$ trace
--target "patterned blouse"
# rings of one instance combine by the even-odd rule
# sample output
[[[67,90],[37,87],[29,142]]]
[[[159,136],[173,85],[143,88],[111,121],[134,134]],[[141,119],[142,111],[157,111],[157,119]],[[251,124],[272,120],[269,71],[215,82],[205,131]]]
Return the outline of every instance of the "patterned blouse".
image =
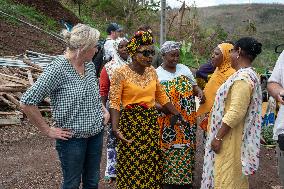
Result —
[[[85,77],[82,78],[75,70],[65,57],[58,57],[45,69],[43,74],[38,79],[34,85],[22,96],[21,103],[29,105],[38,105],[45,98],[49,96],[51,101],[52,114],[57,127],[70,129],[74,133],[74,137],[79,138],[84,138],[92,136],[100,132],[103,128],[102,123],[103,119],[102,112],[102,106],[101,99],[99,94],[98,81],[95,74],[95,65],[92,63],[85,64]]]
[[[164,87],[160,83],[154,67],[147,67],[142,76],[131,70],[131,68],[127,65],[125,65],[120,68],[116,70],[111,80],[110,93],[110,108],[117,109],[115,110],[120,110],[120,105],[122,101],[122,107],[132,104],[139,104],[141,103],[145,104],[149,107],[153,107],[156,101],[162,105],[164,105],[170,101],[165,92]]]

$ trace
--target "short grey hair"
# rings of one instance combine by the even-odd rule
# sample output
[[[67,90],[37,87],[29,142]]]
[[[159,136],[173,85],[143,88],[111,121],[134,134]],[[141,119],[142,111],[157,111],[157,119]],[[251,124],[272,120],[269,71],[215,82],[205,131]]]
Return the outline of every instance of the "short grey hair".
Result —
[[[84,24],[80,24],[80,23],[76,25],[75,25],[70,32],[65,29],[62,32],[63,37],[67,45],[67,47],[71,49],[72,50],[82,49],[86,49],[90,47],[92,45],[97,44],[98,40],[99,40],[100,32],[96,29]]]

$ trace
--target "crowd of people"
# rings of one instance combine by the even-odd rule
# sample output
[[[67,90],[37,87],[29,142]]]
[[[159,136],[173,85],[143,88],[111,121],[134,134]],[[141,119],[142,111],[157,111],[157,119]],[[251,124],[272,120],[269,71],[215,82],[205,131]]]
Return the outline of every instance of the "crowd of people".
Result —
[[[96,64],[92,61],[97,54],[100,34],[98,30],[83,24],[77,24],[69,31],[65,29],[62,33],[67,45],[64,55],[57,58],[47,67],[37,81],[22,97],[21,106],[31,123],[47,136],[56,140],[56,148],[61,164],[63,176],[62,189],[78,189],[81,184],[84,189],[97,189],[99,184],[101,153],[108,154],[105,175],[105,182],[116,182],[116,189],[193,189],[194,179],[197,121],[202,119],[200,126],[204,131],[205,135],[203,171],[201,185],[202,189],[249,189],[248,177],[257,171],[259,164],[262,95],[259,78],[253,66],[253,60],[262,52],[262,44],[252,37],[241,38],[235,42],[222,42],[213,50],[211,60],[194,75],[189,68],[179,62],[181,42],[167,41],[159,49],[154,46],[154,38],[150,26],[141,26],[130,39],[120,36],[121,26],[112,22],[106,30],[108,37],[103,46],[105,63]],[[268,90],[280,103],[284,105],[283,61],[284,53],[282,53],[268,82]],[[276,122],[274,139],[279,142],[278,153],[280,179],[284,179],[284,172],[281,168],[284,164],[284,137],[283,118],[279,117]],[[50,127],[42,116],[37,106],[46,97],[51,98],[52,114],[55,123]],[[107,127],[107,151],[102,152],[104,126]],[[196,105],[197,99],[200,105],[198,109]],[[284,111],[281,105],[279,113]]]

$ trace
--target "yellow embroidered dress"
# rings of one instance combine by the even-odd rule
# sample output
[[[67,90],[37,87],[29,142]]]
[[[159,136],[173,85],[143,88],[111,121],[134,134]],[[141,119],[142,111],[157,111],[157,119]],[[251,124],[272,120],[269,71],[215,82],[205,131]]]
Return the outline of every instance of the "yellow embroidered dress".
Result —
[[[157,122],[157,112],[154,106],[156,101],[163,105],[170,101],[169,100],[162,86],[159,82],[155,69],[151,67],[146,68],[144,74],[140,75],[130,69],[129,65],[126,65],[116,70],[111,80],[110,93],[110,108],[120,110],[121,101],[123,108],[119,122],[119,129],[126,139],[133,140],[132,144],[128,144],[118,140],[117,173],[117,189],[161,189],[162,173],[162,165],[161,152],[159,146],[159,128]]]

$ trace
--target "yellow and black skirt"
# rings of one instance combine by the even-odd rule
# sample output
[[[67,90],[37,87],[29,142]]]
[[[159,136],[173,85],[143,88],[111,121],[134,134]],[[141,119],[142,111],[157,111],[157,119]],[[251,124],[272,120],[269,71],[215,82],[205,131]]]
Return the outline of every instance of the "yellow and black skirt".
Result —
[[[159,146],[159,128],[157,122],[157,112],[155,108],[148,108],[142,105],[133,105],[125,107],[121,114],[119,124],[119,129],[125,138],[134,141],[130,144],[126,143],[122,141],[118,141],[117,171],[117,189],[161,189],[162,174],[162,170],[163,164],[161,158],[161,152]]]

